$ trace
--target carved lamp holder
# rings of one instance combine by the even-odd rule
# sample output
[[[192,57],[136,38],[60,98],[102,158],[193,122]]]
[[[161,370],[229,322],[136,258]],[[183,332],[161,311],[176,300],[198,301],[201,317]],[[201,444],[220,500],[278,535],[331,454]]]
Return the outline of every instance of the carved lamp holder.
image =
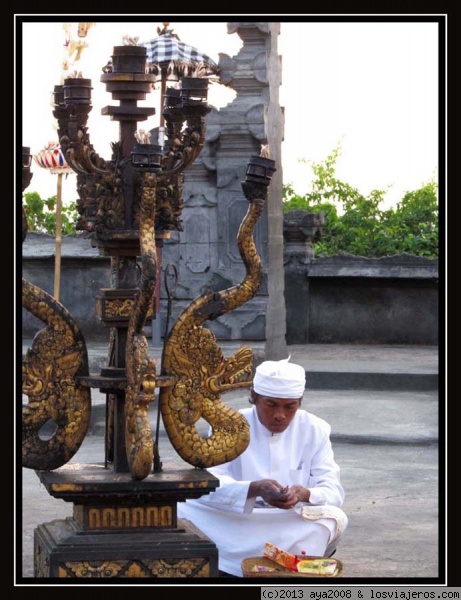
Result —
[[[26,147],[22,146],[22,193],[28,187],[30,183],[33,176],[30,169],[32,158],[30,151],[30,147]],[[23,205],[22,207],[22,243],[26,239],[28,228],[27,220],[27,216],[25,212]]]
[[[28,187],[33,176],[30,169],[32,160],[32,156],[30,152],[30,147],[24,147],[23,145],[22,150],[22,192]]]
[[[30,147],[22,147],[22,165],[23,169],[25,169],[30,168],[32,160],[32,156],[30,152]]]
[[[135,169],[148,170],[151,172],[159,174],[162,170],[161,162],[163,156],[162,151],[162,147],[158,145],[135,143],[133,146],[131,153],[131,164]]]
[[[223,403],[220,396],[227,391],[251,387],[253,355],[250,347],[242,347],[226,359],[211,331],[203,325],[254,298],[262,281],[262,265],[254,243],[254,229],[263,212],[275,163],[269,158],[251,157],[242,190],[250,205],[239,229],[237,244],[247,271],[241,283],[221,292],[205,291],[182,312],[165,337],[160,374],[144,333],[144,325],[154,317],[159,290],[162,243],[171,230],[182,231],[182,172],[196,159],[205,143],[208,79],[184,78],[178,90],[166,89],[163,107],[167,138],[165,146],[137,142],[137,124],[155,113],[155,108],[136,106],[151,89],[157,76],[146,73],[146,48],[134,46],[116,46],[112,55],[113,69],[100,77],[119,106],[105,106],[101,113],[120,123],[119,140],[112,144],[112,158],[103,160],[91,144],[87,124],[91,103],[92,80],[73,77],[54,87],[54,110],[61,148],[68,165],[77,173],[78,214],[77,228],[93,233],[92,242],[102,255],[111,257],[111,289],[101,289],[96,302],[96,315],[111,332],[107,363],[100,374],[89,374],[86,344],[77,322],[62,304],[23,278],[23,306],[47,325],[35,337],[23,363],[23,391],[33,402],[23,408],[23,466],[34,469],[51,496],[73,503],[73,519],[41,525],[35,531],[35,575],[39,577],[209,577],[217,575],[217,547],[190,523],[177,519],[177,503],[215,491],[219,481],[204,469],[237,458],[249,445],[249,427],[243,416]],[[103,463],[66,465],[79,449],[87,433],[91,414],[91,387],[106,394],[106,432]],[[150,424],[147,409],[156,402],[170,443],[189,467],[164,471]],[[213,433],[205,439],[194,426],[201,417],[209,422]],[[56,424],[55,434],[45,441],[40,434],[43,425],[51,420]],[[23,151],[23,175],[30,171],[30,158]]]
[[[274,160],[260,156],[252,156],[248,163],[246,173],[245,182],[249,182],[261,184],[267,186],[270,184],[273,174],[276,170]]]
[[[180,97],[183,105],[206,104],[208,92],[208,80],[203,78],[193,77],[185,77],[181,80]]]
[[[65,106],[69,108],[75,105],[91,105],[91,80],[77,77],[78,78],[69,78],[65,80],[65,84],[63,86],[63,97]],[[58,96],[58,101],[62,100]]]
[[[174,88],[168,87],[164,95],[163,104],[164,110],[166,110],[177,107],[177,106],[181,105],[182,101],[181,94],[181,90]]]

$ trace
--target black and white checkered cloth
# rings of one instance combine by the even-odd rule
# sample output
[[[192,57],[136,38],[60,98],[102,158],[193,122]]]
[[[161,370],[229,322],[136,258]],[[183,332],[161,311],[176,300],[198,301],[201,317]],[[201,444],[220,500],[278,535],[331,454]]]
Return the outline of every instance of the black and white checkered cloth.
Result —
[[[177,67],[184,66],[195,66],[202,63],[209,71],[209,74],[218,73],[218,66],[211,57],[201,52],[194,47],[184,43],[174,37],[169,33],[165,33],[150,41],[138,44],[147,48],[147,68],[152,72],[156,73],[160,67],[166,66],[172,63]]]

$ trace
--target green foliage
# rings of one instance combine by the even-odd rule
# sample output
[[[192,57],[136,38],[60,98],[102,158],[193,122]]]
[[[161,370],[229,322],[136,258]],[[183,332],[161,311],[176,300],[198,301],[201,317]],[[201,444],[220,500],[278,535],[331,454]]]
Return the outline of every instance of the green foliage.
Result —
[[[325,256],[339,254],[351,254],[370,258],[388,256],[404,253],[432,258],[438,257],[438,185],[433,179],[417,190],[406,193],[403,199],[394,207],[387,210],[381,209],[385,198],[386,190],[372,190],[368,196],[364,196],[357,189],[336,178],[335,168],[337,160],[340,155],[340,143],[324,161],[320,163],[311,162],[311,166],[314,177],[311,186],[311,191],[302,196],[296,194],[291,184],[283,185],[283,211],[298,210],[306,210],[313,213],[324,213],[325,221],[322,231],[321,239],[313,242],[316,256]]]
[[[24,200],[23,204],[27,219],[28,231],[31,231],[56,235],[56,208],[57,195],[53,196],[45,200],[41,198],[37,192],[24,193]],[[62,206],[61,211],[61,220],[62,224],[61,229],[63,235],[75,233],[75,223],[77,219],[77,214],[76,203],[72,202],[66,206]]]

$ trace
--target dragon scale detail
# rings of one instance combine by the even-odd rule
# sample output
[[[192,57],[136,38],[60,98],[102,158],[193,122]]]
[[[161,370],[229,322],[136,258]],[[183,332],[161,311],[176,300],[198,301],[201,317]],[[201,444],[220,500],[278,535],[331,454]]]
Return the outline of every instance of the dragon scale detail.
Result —
[[[86,346],[80,329],[65,307],[46,292],[23,278],[22,283],[22,304],[25,309],[48,325],[35,335],[32,346],[27,352],[22,364],[22,393],[28,397],[28,404],[22,406],[22,463],[24,467],[39,470],[53,470],[67,463],[80,448],[89,427],[91,408],[91,390],[78,384],[78,376],[88,375],[88,359]],[[44,436],[42,427],[47,423],[53,426],[54,431]]]

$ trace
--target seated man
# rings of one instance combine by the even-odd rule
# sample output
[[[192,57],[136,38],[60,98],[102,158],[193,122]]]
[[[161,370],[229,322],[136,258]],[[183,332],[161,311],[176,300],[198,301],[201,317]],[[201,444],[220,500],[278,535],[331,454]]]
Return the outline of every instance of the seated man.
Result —
[[[322,419],[300,408],[305,388],[305,369],[286,360],[266,361],[257,367],[251,391],[250,402],[253,406],[240,411],[249,422],[251,439],[248,448],[236,459],[208,470],[220,480],[220,486],[216,491],[197,499],[178,504],[178,517],[190,520],[217,545],[219,556],[219,568],[222,575],[242,576],[241,562],[244,558],[262,555],[265,543],[270,542],[281,549],[296,555],[330,556],[347,524],[347,517],[341,509],[344,499],[344,491],[340,483],[339,468],[334,459],[330,438],[330,425]]]

